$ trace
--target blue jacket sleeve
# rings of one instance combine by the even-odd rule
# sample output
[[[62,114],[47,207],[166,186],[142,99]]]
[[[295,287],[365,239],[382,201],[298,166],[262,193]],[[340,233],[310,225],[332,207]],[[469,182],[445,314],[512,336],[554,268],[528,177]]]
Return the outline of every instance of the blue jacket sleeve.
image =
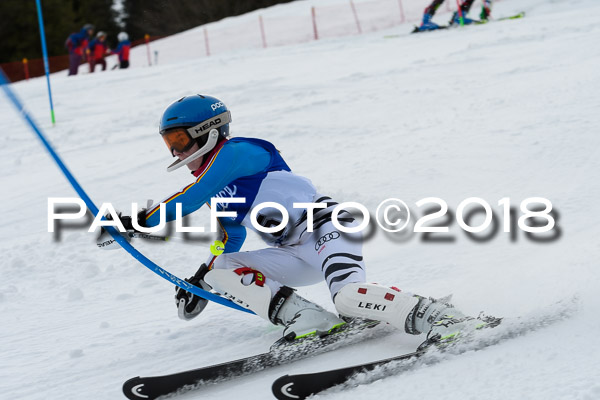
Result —
[[[241,248],[246,238],[247,231],[245,227],[236,223],[230,219],[226,218],[220,218],[218,219],[224,234],[223,242],[225,246],[224,253],[238,252]]]
[[[213,156],[205,170],[193,183],[173,194],[160,203],[165,203],[167,221],[173,221],[176,216],[176,203],[181,203],[182,211],[182,217],[195,211],[231,182],[239,178],[256,174],[265,171],[271,162],[271,155],[267,150],[258,145],[246,142],[228,142]],[[160,204],[148,210],[146,217],[146,227],[152,227],[158,225],[160,221]]]

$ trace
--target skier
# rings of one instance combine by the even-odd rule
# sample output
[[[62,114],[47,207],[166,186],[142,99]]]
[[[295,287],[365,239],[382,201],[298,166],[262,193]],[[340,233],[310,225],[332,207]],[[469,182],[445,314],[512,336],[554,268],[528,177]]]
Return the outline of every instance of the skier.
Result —
[[[80,31],[70,34],[65,42],[65,46],[69,53],[69,71],[68,75],[77,75],[79,65],[85,57],[85,50],[87,47],[89,38],[93,35],[94,26],[90,24],[85,24]]]
[[[88,48],[89,59],[90,67],[90,73],[93,73],[95,69],[95,65],[98,64],[102,66],[102,71],[106,70],[106,62],[104,58],[108,50],[105,40],[106,40],[106,35],[103,31],[99,31],[96,36],[96,38],[89,43]]]
[[[361,234],[340,232],[332,223],[332,211],[338,203],[317,191],[310,180],[293,173],[272,143],[264,140],[229,136],[230,112],[223,102],[213,97],[201,95],[190,95],[176,101],[166,108],[160,120],[159,131],[172,156],[177,158],[166,170],[171,171],[186,165],[195,178],[193,182],[163,200],[167,220],[175,220],[177,203],[181,204],[182,215],[190,214],[215,197],[222,199],[244,197],[247,203],[220,203],[216,210],[236,211],[237,217],[219,217],[225,252],[219,256],[211,256],[188,281],[207,290],[213,290],[253,311],[259,316],[275,324],[284,326],[284,338],[291,340],[309,335],[325,335],[336,329],[342,329],[349,320],[356,317],[387,322],[410,334],[428,333],[428,339],[448,340],[464,330],[473,330],[486,326],[486,321],[466,316],[449,304],[377,284],[365,283],[365,264],[363,260]],[[296,294],[292,287],[312,285],[324,281],[328,285],[332,299],[339,316]],[[182,289],[178,289],[175,297],[180,319],[189,320],[201,313],[208,301]],[[239,252],[246,237],[246,228],[256,231],[270,247],[255,251]],[[136,219],[140,226],[151,227],[160,224],[160,203],[139,213]],[[274,202],[286,209],[290,223],[282,223],[281,211],[265,212],[265,207],[256,215],[252,215],[252,208],[262,202]],[[337,220],[345,227],[356,227],[357,223],[348,211],[341,211]],[[252,226],[251,217],[265,228],[284,226],[273,233],[264,234]],[[320,207],[312,209],[294,207],[294,203],[317,203]],[[133,229],[130,217],[120,217],[126,229]]]
[[[118,45],[116,50],[112,51],[111,50],[111,54],[118,54],[119,62],[119,69],[125,69],[129,67],[129,54],[131,45],[128,34],[125,32],[120,32],[117,37],[119,41]]]
[[[433,2],[425,9],[422,21],[422,23],[417,30],[422,31],[440,29],[439,25],[431,21],[432,18],[435,13],[444,0],[433,0]],[[460,13],[455,11],[449,24],[461,24],[460,20],[462,16],[462,24],[471,24],[477,21],[466,17],[471,7],[475,0],[461,0],[460,7]],[[487,20],[490,16],[492,0],[483,0],[482,10],[480,14],[480,20]]]

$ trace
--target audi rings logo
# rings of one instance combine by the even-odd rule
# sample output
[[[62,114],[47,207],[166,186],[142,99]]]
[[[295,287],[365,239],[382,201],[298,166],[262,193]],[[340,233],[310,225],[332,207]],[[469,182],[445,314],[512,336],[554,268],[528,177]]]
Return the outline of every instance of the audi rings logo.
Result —
[[[321,236],[315,244],[315,251],[318,251],[320,247],[329,241],[334,240],[340,237],[340,233],[338,231],[334,231]]]

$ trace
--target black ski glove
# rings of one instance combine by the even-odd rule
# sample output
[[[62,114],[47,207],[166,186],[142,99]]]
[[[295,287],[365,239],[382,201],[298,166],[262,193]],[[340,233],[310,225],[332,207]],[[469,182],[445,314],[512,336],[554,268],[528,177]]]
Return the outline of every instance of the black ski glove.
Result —
[[[106,227],[101,227],[100,233],[97,239],[97,246],[100,248],[109,250],[119,248],[115,241],[105,228]],[[139,232],[133,226],[132,221],[132,217],[128,216],[123,216],[119,211],[118,217],[127,232]],[[146,227],[145,223],[146,219],[146,210],[142,209],[137,215],[137,219],[139,226]],[[106,220],[113,220],[112,216],[109,212],[105,217]],[[121,235],[128,241],[131,242],[131,237],[126,234]]]
[[[118,217],[121,222],[126,230],[132,230],[137,232],[138,230],[133,227],[133,217],[131,216],[122,215],[122,213],[118,213]],[[138,225],[142,227],[146,227],[146,209],[141,209],[143,210],[139,211],[136,217]],[[108,220],[112,220],[112,215],[108,214],[104,217]]]
[[[117,214],[119,219],[126,231],[130,231],[139,232],[138,230],[133,227],[132,218],[131,216],[122,215],[119,211]],[[139,211],[136,217],[137,219],[138,225],[142,227],[146,227],[146,209],[141,209],[143,210]],[[106,220],[112,221],[113,219],[112,215],[109,213],[104,216]],[[101,227],[100,236],[102,236],[106,230],[104,227]]]
[[[175,297],[179,318],[185,320],[191,320],[202,312],[208,303],[209,301],[181,288],[176,287],[176,293]],[[204,277],[209,270],[206,264],[202,264],[196,273],[191,277],[184,280],[196,286],[201,287],[206,290],[211,290],[210,286],[203,281]]]

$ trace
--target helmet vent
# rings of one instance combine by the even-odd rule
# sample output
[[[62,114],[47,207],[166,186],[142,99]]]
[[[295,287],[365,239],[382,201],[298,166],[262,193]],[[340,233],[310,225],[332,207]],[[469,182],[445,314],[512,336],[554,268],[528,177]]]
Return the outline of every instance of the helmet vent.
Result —
[[[172,117],[168,119],[167,120],[167,121],[171,121],[176,119],[179,117]]]
[[[176,102],[180,102],[184,100],[185,98],[185,96],[183,97]]]
[[[203,99],[206,98],[202,95],[199,94],[197,95]]]

